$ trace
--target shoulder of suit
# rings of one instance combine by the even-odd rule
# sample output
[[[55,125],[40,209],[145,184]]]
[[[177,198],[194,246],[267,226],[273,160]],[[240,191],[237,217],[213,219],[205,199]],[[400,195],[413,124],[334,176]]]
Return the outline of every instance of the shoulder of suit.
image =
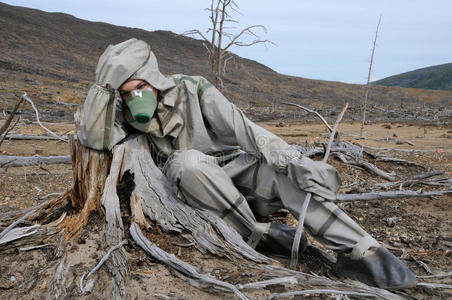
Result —
[[[182,85],[189,89],[192,89],[197,91],[199,97],[203,97],[202,96],[206,89],[213,86],[208,80],[201,76],[192,76],[181,74],[176,74],[171,76],[172,78],[175,82],[177,86],[182,86]]]

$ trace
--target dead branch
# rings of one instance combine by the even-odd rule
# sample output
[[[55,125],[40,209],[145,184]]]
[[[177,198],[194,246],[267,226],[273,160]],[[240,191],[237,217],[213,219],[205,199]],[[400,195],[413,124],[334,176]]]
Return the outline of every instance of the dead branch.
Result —
[[[42,128],[52,135],[53,136],[62,141],[67,141],[67,139],[65,139],[59,136],[44,126],[40,121],[39,116],[39,112],[35,106],[33,101],[28,97],[26,92],[25,91],[21,98],[22,99],[23,99],[30,103],[35,112],[37,122],[40,126]]]
[[[32,210],[31,210],[25,214],[17,220],[11,224],[0,233],[0,244],[2,243],[2,239],[16,226],[21,223],[30,216],[41,208],[48,204],[48,202],[44,202],[42,203]]]
[[[411,180],[419,180],[428,178],[444,174],[445,171],[443,170],[439,171],[434,171],[422,174],[417,175],[412,177]]]
[[[442,274],[438,274],[422,276],[416,276],[417,278],[426,279],[431,279],[436,278],[441,279],[439,278],[444,278],[452,276],[452,271]]]
[[[301,105],[295,103],[287,102],[282,102],[281,104],[298,107],[299,108],[308,112],[311,113],[315,114],[325,125],[328,128],[329,132],[332,132],[332,128],[330,126],[327,122],[322,115],[315,111],[307,108]]]
[[[21,118],[20,116],[19,118],[17,118],[13,125],[9,127],[6,131],[2,137],[1,135],[0,141],[0,145],[1,145],[9,133],[17,124]]]
[[[298,263],[298,258],[299,246],[303,230],[305,217],[312,193],[308,192],[306,196],[301,209],[300,210],[299,215],[298,224],[294,238],[291,251],[291,255],[290,268],[295,269]],[[339,115],[331,132],[327,148],[325,152],[325,155],[322,161],[326,164],[333,143],[338,126],[344,115],[347,109],[349,104],[348,105],[348,101]]]
[[[48,194],[44,196],[39,196],[39,193],[38,196],[38,200],[45,200],[49,198],[54,197],[60,196],[64,193],[52,193]]]
[[[382,151],[391,152],[389,151],[398,152],[417,153],[434,153],[438,151],[436,150],[425,150],[407,149],[388,148],[375,147],[363,145],[359,145],[364,148],[380,151]]]
[[[11,112],[6,120],[0,128],[0,136],[8,129],[17,111],[22,103],[23,103],[24,99],[21,98],[14,106]]]
[[[85,273],[81,276],[79,284],[80,290],[83,294],[89,293],[91,292],[93,287],[94,287],[94,280],[92,279],[91,278],[85,286],[83,284],[83,280],[86,279],[96,272],[102,266],[112,253],[114,251],[120,248],[129,242],[127,240],[123,240],[118,244],[110,248],[108,251],[95,267],[87,274],[88,273]]]
[[[7,134],[5,137],[5,139],[12,140],[61,140],[58,138],[53,136],[37,135],[16,134],[15,134]]]
[[[331,279],[313,274],[308,274],[289,269],[271,265],[259,265],[258,268],[263,270],[267,276],[277,277],[273,279],[276,281],[280,278],[279,280],[283,281],[287,284],[291,284],[291,282],[302,288],[313,289],[313,288],[326,289],[333,289],[343,291],[353,291],[361,293],[372,294],[373,297],[384,299],[393,300],[395,299],[400,300],[405,298],[386,290],[373,287],[354,281],[350,281],[344,282],[332,280]],[[259,288],[270,285],[271,281],[267,280],[238,286],[241,289],[246,287],[248,289],[255,288]],[[295,279],[290,279],[291,277]]]
[[[24,101],[25,100],[21,98],[14,106],[11,112],[6,120],[0,128],[0,145],[1,145],[6,136],[12,128],[14,128],[20,118],[18,118],[14,124],[10,127],[11,124],[17,111]]]
[[[388,162],[400,164],[411,165],[422,167],[424,167],[414,162],[405,160],[404,159],[400,159],[389,157],[379,157],[375,160],[378,162]]]
[[[39,155],[31,156],[16,156],[0,155],[0,168],[10,167],[25,166],[37,165],[46,164],[70,164],[71,160],[69,155],[53,156],[37,156]]]
[[[40,245],[28,247],[25,247],[19,248],[19,251],[29,251],[43,248],[48,247],[54,246],[52,244],[48,243],[46,244]]]
[[[443,195],[452,194],[452,190],[438,191],[431,191],[427,192],[406,190],[407,191],[398,191],[376,192],[365,193],[347,194],[337,194],[336,201],[367,201],[372,200],[393,199],[409,197],[424,197],[439,196]]]
[[[214,85],[221,90],[223,87],[223,76],[225,73],[225,65],[232,55],[227,51],[231,46],[246,47],[261,43],[265,44],[273,42],[260,39],[254,31],[256,29],[262,29],[266,34],[266,28],[262,25],[253,25],[243,28],[238,34],[232,34],[226,31],[232,28],[225,25],[228,23],[239,23],[231,17],[229,11],[233,11],[238,12],[238,7],[234,0],[211,0],[210,7],[205,9],[210,14],[209,17],[211,23],[211,27],[206,30],[204,35],[200,30],[196,29],[185,31],[183,35],[197,36],[201,37],[207,50],[209,63],[211,70],[211,75],[214,80]],[[243,42],[239,40],[247,34],[256,38],[250,42]],[[228,38],[229,42],[224,47],[224,38]],[[211,33],[211,39],[207,38],[207,34]]]
[[[452,289],[452,285],[439,283],[434,283],[421,282],[417,283],[417,286],[421,286],[431,288],[437,288]]]
[[[335,152],[334,155],[340,159],[343,163],[348,164],[354,166],[361,167],[372,173],[377,175],[387,180],[392,182],[396,180],[393,174],[388,173],[380,169],[366,160],[358,157],[352,157],[349,155]]]
[[[373,294],[356,292],[354,291],[343,291],[327,289],[321,289],[317,290],[309,290],[297,291],[282,293],[278,293],[274,294],[267,298],[268,299],[278,299],[281,297],[289,297],[301,295],[313,295],[326,294],[347,295],[354,296],[367,297],[371,297],[375,296]]]
[[[80,104],[69,103],[61,101],[60,97],[58,97],[56,104],[57,105],[61,105],[70,107],[79,106]]]
[[[398,186],[401,191],[403,187],[408,185],[412,186],[418,184],[434,186],[449,186],[452,182],[450,182],[452,179],[450,178],[441,178],[433,179],[426,181],[427,178],[439,175],[444,174],[444,171],[439,171],[435,172],[431,172],[414,176],[410,179],[401,181],[387,183],[383,183],[375,184],[372,188],[372,190],[379,189],[383,189],[387,190]]]
[[[72,283],[73,278],[69,276],[69,272],[71,264],[65,255],[61,260],[61,261],[56,270],[51,282],[50,289],[48,293],[48,299],[64,299],[67,295],[67,290]]]
[[[30,244],[35,245],[41,244],[45,240],[59,232],[57,227],[65,218],[64,212],[59,219],[51,223],[44,225],[34,224],[36,225],[14,228],[12,229],[1,239],[0,244],[1,245],[0,249],[3,250],[20,247],[24,245],[30,246]]]
[[[238,290],[237,287],[229,283],[214,279],[206,275],[200,273],[191,265],[178,259],[173,255],[166,252],[148,240],[143,234],[136,223],[132,223],[130,227],[130,233],[136,243],[151,256],[157,259],[171,268],[177,271],[177,275],[187,281],[191,284],[200,287],[208,287],[221,290],[228,290],[232,292],[241,299],[248,299],[245,295]]]

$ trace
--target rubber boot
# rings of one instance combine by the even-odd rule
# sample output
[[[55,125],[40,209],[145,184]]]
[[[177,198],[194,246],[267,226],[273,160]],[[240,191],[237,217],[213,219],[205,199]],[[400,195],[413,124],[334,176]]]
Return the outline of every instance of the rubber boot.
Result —
[[[414,274],[404,263],[391,253],[385,247],[380,247],[375,250],[371,250],[370,254],[358,259],[351,258],[349,254],[338,254],[337,260],[336,271],[338,275],[363,282],[369,285],[385,289],[403,289],[413,287],[415,286],[417,282]]]
[[[295,235],[296,229],[286,224],[276,223],[271,223],[269,230],[267,234],[265,234],[263,238],[257,246],[257,251],[264,251],[286,256],[291,257],[291,252],[292,246]],[[307,238],[303,232],[301,239],[299,250],[299,254],[302,254],[305,250],[308,244]]]

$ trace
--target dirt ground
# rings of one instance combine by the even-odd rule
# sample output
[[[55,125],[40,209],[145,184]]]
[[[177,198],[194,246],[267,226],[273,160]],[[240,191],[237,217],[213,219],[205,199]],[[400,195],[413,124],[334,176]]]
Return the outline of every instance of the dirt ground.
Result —
[[[395,254],[403,259],[418,276],[429,275],[426,265],[434,275],[452,271],[452,213],[451,204],[452,197],[448,195],[428,198],[407,198],[392,200],[347,202],[339,204],[350,216]],[[400,165],[392,163],[376,163],[379,167],[388,172],[394,171],[398,180],[410,178],[415,175],[434,170],[444,170],[444,177],[452,177],[452,127],[401,123],[394,124],[384,123],[365,125],[365,139],[358,139],[360,123],[345,123],[340,125],[342,139],[380,149],[370,149],[374,153],[384,151],[384,147],[417,151],[388,152],[388,156],[413,161],[419,165]],[[71,165],[48,165],[28,167],[12,167],[0,170],[0,213],[41,203],[38,197],[57,192],[63,192],[71,186],[72,174]],[[139,299],[234,299],[232,294],[215,294],[197,289],[177,278],[164,266],[148,258],[137,248],[129,246],[127,250],[131,280],[127,283],[127,288]],[[52,275],[48,266],[57,263],[50,259],[47,250],[26,251],[21,254],[21,261],[17,261],[18,249],[0,250],[0,297],[4,299],[33,299],[44,298]],[[217,278],[233,283],[243,283],[263,279],[258,270],[247,269],[226,259],[200,253],[192,247],[182,247],[174,245],[182,238],[172,235],[155,233],[154,237],[162,248]],[[78,279],[71,284],[73,294],[67,298],[78,298],[78,280],[82,272],[89,271],[107,250],[102,247],[103,229],[102,218],[93,216],[85,230],[93,232],[89,239],[77,239],[69,243],[69,260],[74,269],[74,278]],[[327,141],[327,132],[322,124],[280,124],[272,122],[259,124],[290,142],[305,145]],[[3,142],[0,148],[0,155],[65,155],[70,153],[67,143],[56,141],[28,141],[12,140]],[[359,168],[344,165],[332,158],[328,161],[339,170],[344,183],[339,193],[367,192],[374,184],[385,181]],[[300,264],[300,270],[326,276],[337,279],[334,268],[308,253]],[[419,287],[404,291],[408,294],[423,299],[451,299],[452,293],[447,289]],[[109,284],[107,271],[101,268],[95,289],[86,299],[103,299]],[[287,286],[273,286],[269,288],[245,294],[254,299],[262,299],[276,292],[289,291]],[[60,134],[73,133],[73,124],[44,123],[48,128]],[[28,134],[42,134],[42,128],[24,124],[17,128],[15,133]],[[296,220],[283,214],[275,217],[294,225]],[[430,282],[452,284],[451,276]],[[288,259],[276,258],[287,268]],[[424,186],[403,187],[418,190]],[[427,282],[430,280],[419,277],[419,281]]]

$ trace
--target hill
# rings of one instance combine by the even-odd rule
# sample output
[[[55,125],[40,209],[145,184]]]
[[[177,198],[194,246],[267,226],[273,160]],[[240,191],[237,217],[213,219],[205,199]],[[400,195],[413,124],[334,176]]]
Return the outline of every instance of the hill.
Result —
[[[133,37],[147,41],[151,46],[157,57],[161,69],[164,74],[180,73],[210,77],[206,53],[201,41],[169,32],[158,30],[150,32],[141,29],[116,26],[106,23],[85,21],[63,13],[49,13],[29,8],[12,6],[0,3],[0,79],[2,83],[0,90],[0,104],[7,108],[16,100],[15,96],[25,91],[35,100],[44,119],[54,121],[72,120],[73,108],[57,105],[61,101],[71,103],[82,103],[93,80],[97,60],[107,46]],[[358,85],[307,79],[280,74],[257,62],[235,56],[227,65],[225,81],[225,95],[240,107],[254,120],[280,120],[294,118],[306,120],[314,117],[298,110],[280,105],[274,110],[271,103],[294,102],[307,106],[332,119],[347,101],[351,103],[346,118],[360,118],[360,106],[363,93],[362,86]],[[369,99],[370,107],[375,108],[370,118],[432,119],[438,116],[431,111],[437,111],[438,107],[452,107],[452,91],[435,91],[379,86],[373,86]],[[399,112],[401,107],[407,112]]]
[[[382,85],[387,86],[394,86],[412,88],[416,88],[438,90],[447,90],[452,91],[452,63],[446,63],[448,64],[437,65],[419,69],[397,75],[391,76],[374,82],[374,84]]]

